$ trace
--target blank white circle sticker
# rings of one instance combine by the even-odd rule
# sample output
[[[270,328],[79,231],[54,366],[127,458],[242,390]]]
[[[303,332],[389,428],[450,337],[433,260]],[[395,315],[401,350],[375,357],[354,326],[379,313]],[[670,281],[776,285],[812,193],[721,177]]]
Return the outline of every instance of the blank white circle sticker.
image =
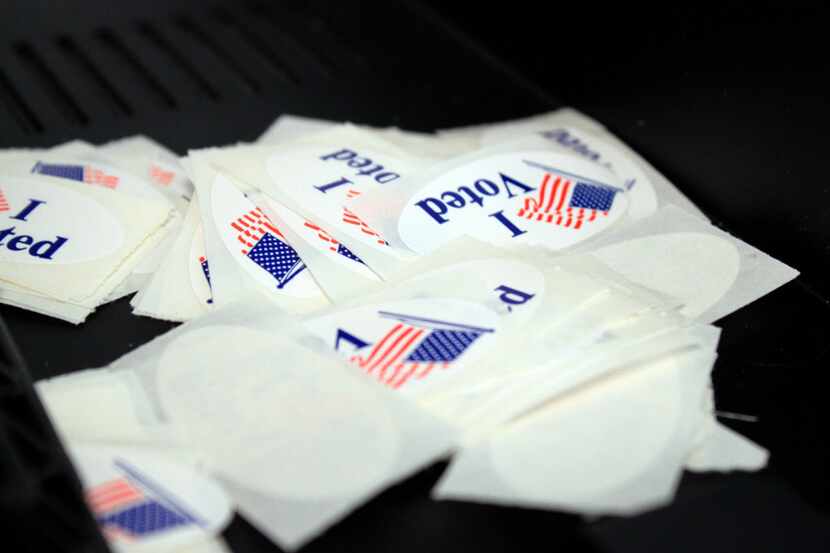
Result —
[[[659,463],[664,453],[668,452],[683,417],[684,380],[678,377],[678,369],[683,369],[671,357],[643,371],[649,372],[631,376],[629,381],[600,384],[601,389],[588,389],[583,395],[562,399],[549,405],[544,421],[535,423],[529,419],[525,425],[509,429],[492,443],[489,451],[493,467],[504,482],[527,497],[549,502],[578,503],[623,489],[627,484],[648,473],[649,469]],[[614,392],[615,385],[624,388],[621,392]]]
[[[310,368],[315,359],[302,347],[275,346],[274,335],[242,327],[218,325],[196,330],[180,337],[169,345],[160,359],[157,376],[158,392],[163,409],[172,421],[185,426],[191,439],[210,454],[219,472],[241,485],[254,490],[301,499],[314,499],[343,496],[354,490],[364,489],[382,479],[397,458],[399,447],[399,431],[380,397],[357,378]]]
[[[606,246],[591,252],[613,269],[634,282],[681,300],[683,304],[681,311],[686,317],[696,317],[714,305],[731,289],[737,278],[740,267],[740,254],[735,245],[722,238],[708,234],[685,232],[646,236]]]

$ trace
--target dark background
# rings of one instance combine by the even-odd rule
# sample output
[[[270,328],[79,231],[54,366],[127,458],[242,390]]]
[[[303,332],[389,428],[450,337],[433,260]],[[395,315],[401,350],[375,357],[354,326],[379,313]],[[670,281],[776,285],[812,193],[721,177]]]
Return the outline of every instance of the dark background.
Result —
[[[519,2],[492,5],[427,2],[346,3],[146,1],[132,4],[95,1],[56,3],[41,0],[0,5],[0,146],[47,146],[76,137],[98,142],[141,131],[177,150],[253,139],[281,112],[424,130],[519,117],[569,104],[595,117],[639,151],[722,227],[803,272],[794,282],[719,322],[724,329],[715,376],[717,408],[757,416],[755,423],[721,420],[772,450],[770,467],[758,474],[686,475],[674,505],[631,519],[607,518],[588,523],[566,514],[429,500],[428,493],[444,466],[439,464],[372,500],[306,548],[310,551],[576,550],[581,551],[829,551],[830,490],[825,379],[830,347],[830,183],[827,179],[827,8],[790,3],[688,4],[651,7]],[[1,339],[0,383],[0,521],[16,550],[96,550],[92,525],[77,497],[77,486],[29,389],[27,373],[36,379],[106,363],[170,327],[161,322],[131,316],[124,301],[103,307],[79,328],[3,305],[0,311],[14,341]],[[271,551],[275,548],[239,517],[225,533],[234,551]]]

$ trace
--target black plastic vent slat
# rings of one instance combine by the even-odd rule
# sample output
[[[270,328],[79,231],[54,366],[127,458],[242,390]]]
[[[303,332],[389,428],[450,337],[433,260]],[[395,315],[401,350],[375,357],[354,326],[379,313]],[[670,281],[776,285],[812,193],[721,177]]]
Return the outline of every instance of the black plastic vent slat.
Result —
[[[175,17],[175,26],[183,33],[199,44],[220,64],[225,68],[228,73],[234,75],[246,91],[256,94],[262,90],[262,85],[247,66],[245,61],[238,59],[230,52],[227,42],[218,40],[211,30],[206,30],[203,25],[183,16]]]
[[[177,108],[184,105],[188,105],[195,97],[204,96],[203,90],[197,85],[191,82],[180,66],[171,59],[167,52],[160,50],[156,45],[151,43],[147,36],[140,32],[138,26],[133,25],[119,29],[119,38],[124,48],[133,54],[137,62],[152,74],[159,87],[164,89],[173,101],[173,107]]]
[[[323,59],[311,50],[288,35],[275,28],[271,23],[259,17],[246,16],[244,28],[252,41],[256,41],[262,45],[264,51],[269,52],[277,59],[284,60],[286,64],[292,64],[298,72],[305,76],[305,80],[330,80],[336,71],[329,61]]]
[[[269,34],[273,34],[296,51],[302,51],[306,57],[313,59],[318,66],[324,67],[329,74],[337,74],[339,64],[334,53],[324,48],[320,48],[314,41],[316,37],[311,36],[308,28],[304,29],[295,22],[284,17],[277,17],[266,7],[258,5],[250,8],[250,12],[254,20],[263,22],[267,25]]]
[[[6,72],[12,86],[23,101],[36,116],[41,125],[43,130],[67,126],[67,118],[56,105],[53,93],[44,86],[43,78],[26,62],[18,54],[13,48],[5,52],[0,65]]]
[[[142,101],[144,109],[153,106],[171,109],[177,106],[176,100],[150,68],[143,64],[133,51],[129,50],[118,35],[109,29],[100,29],[93,35],[93,41],[97,44],[97,48],[90,50],[100,56],[100,61],[106,64],[106,70],[129,100],[134,103]],[[136,111],[143,111],[137,106]]]
[[[292,64],[284,59],[285,53],[273,48],[258,35],[251,32],[249,25],[243,25],[233,16],[224,9],[213,13],[214,29],[221,34],[221,40],[238,52],[238,57],[253,65],[257,66],[257,72],[261,80],[266,81],[266,75],[275,75],[280,84],[288,83],[297,86],[302,83],[301,72]]]
[[[21,96],[4,72],[0,69],[0,99],[9,118],[15,122],[16,126],[26,133],[40,132],[44,129],[41,121]]]
[[[61,36],[54,42],[66,67],[61,76],[77,91],[75,98],[80,102],[95,102],[96,106],[87,108],[90,114],[97,112],[113,115],[130,115],[134,112],[132,108],[113,86],[108,79],[83,50],[79,48],[78,44],[68,36]],[[56,62],[56,68],[62,65]]]
[[[29,43],[18,43],[14,48],[15,53],[34,80],[38,82],[42,89],[48,93],[54,105],[67,122],[85,125],[89,123],[89,117],[81,107],[56,74],[54,68],[47,65],[42,55]]]
[[[146,41],[152,45],[152,51],[158,52],[158,58],[166,60],[169,70],[178,72],[185,76],[184,82],[180,81],[182,85],[190,89],[194,95],[207,97],[213,100],[221,99],[221,94],[213,84],[192,61],[170,43],[154,24],[148,21],[142,21],[137,26],[137,31]]]
[[[251,94],[251,87],[235,73],[227,67],[226,63],[217,57],[198,37],[184,31],[172,21],[158,21],[154,28],[166,43],[173,49],[180,52],[181,56],[189,60],[190,65],[210,83],[215,90],[219,91],[220,97],[224,100],[232,99],[240,95]]]
[[[337,25],[338,9],[344,8],[349,9],[348,5],[344,4],[340,6],[335,6],[329,10],[323,10],[318,14],[305,16],[308,20],[309,27],[314,35],[313,40],[322,41],[335,50],[352,65],[363,70],[369,70],[371,65],[366,56],[358,49],[354,36],[361,33],[356,29],[351,29],[352,33],[346,33],[341,25]]]

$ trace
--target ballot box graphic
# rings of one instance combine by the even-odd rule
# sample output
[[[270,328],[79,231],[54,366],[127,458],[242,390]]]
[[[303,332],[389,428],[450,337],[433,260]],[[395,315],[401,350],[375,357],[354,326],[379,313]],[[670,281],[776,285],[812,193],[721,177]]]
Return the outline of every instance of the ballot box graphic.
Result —
[[[529,165],[540,168],[546,171],[543,177],[536,196],[524,198],[523,204],[517,212],[517,216],[530,220],[578,230],[593,222],[600,216],[607,216],[613,206],[616,195],[622,190],[610,185],[533,162],[525,161]]]
[[[427,377],[434,369],[447,369],[457,360],[483,335],[494,332],[494,329],[474,326],[418,316],[384,311],[379,311],[377,316],[390,320],[390,326],[387,332],[373,344],[369,345],[367,353],[354,355],[348,360],[385,384],[396,389],[405,385],[412,379],[421,380]]]
[[[109,174],[104,170],[87,165],[57,164],[44,163],[39,161],[35,165],[30,172],[34,173],[51,176],[104,186],[108,188],[116,188],[120,180],[118,176]]]
[[[295,277],[305,269],[305,265],[295,250],[285,242],[283,234],[274,225],[261,209],[257,208],[246,213],[232,222],[230,226],[237,232],[237,239],[242,244],[241,253],[270,274],[278,283],[277,288],[282,289]]]

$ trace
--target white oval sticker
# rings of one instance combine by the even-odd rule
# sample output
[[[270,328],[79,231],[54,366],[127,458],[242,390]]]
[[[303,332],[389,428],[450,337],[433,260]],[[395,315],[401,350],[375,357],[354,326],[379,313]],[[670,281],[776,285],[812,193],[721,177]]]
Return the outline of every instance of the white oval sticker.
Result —
[[[211,191],[211,206],[216,230],[226,248],[241,267],[260,284],[276,293],[281,293],[300,298],[313,298],[323,294],[297,253],[287,242],[282,233],[271,220],[225,177],[218,175],[214,181]]]
[[[212,479],[155,451],[126,447],[90,446],[76,446],[71,448],[70,453],[81,478],[87,503],[108,542],[116,551],[130,552],[152,547],[154,551],[169,551],[218,535],[230,520],[232,513],[230,501],[224,491]]]
[[[497,245],[520,243],[538,244],[556,250],[568,247],[609,228],[625,213],[628,203],[625,192],[611,172],[600,165],[574,156],[553,153],[547,150],[530,150],[500,154],[477,160],[448,171],[424,186],[411,198],[402,212],[398,226],[399,234],[406,245],[418,253],[427,253],[456,237],[466,235]]]
[[[480,353],[490,345],[499,325],[498,315],[480,304],[452,299],[417,299],[360,307],[319,317],[306,321],[306,329],[324,340],[351,363],[389,387],[411,392],[441,381],[447,374],[459,372],[461,361],[469,361],[476,350]]]
[[[591,252],[615,271],[634,282],[683,301],[681,313],[690,318],[696,317],[718,303],[729,291],[737,280],[740,271],[741,257],[737,247],[732,243],[722,238],[708,234],[691,232],[680,232],[646,236],[604,246]],[[650,263],[654,259],[659,259],[661,263]]]
[[[286,348],[275,356],[275,337],[270,333],[232,325],[218,325],[200,328],[182,335],[170,343],[159,360],[157,379],[160,401],[165,413],[175,424],[183,426],[195,444],[209,455],[219,471],[238,484],[260,492],[289,497],[304,502],[347,495],[374,485],[386,476],[400,455],[400,429],[377,394],[358,379],[334,375],[308,367],[309,360],[304,347]],[[198,351],[199,363],[194,363],[194,351]]]
[[[51,186],[46,183],[25,179],[5,179],[0,182],[0,260],[5,262],[45,264],[49,263],[62,264],[91,261],[112,254],[122,246],[125,236],[121,223],[107,208],[92,198],[63,186]]]

